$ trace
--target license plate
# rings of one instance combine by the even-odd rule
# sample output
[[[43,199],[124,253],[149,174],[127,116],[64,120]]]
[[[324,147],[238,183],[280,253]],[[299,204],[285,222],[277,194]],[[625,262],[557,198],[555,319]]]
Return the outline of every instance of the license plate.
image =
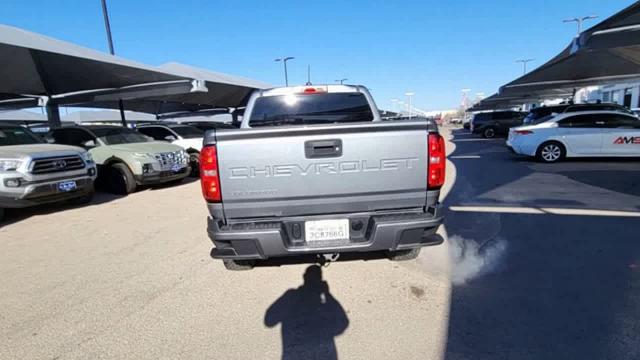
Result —
[[[171,171],[176,172],[182,171],[181,170],[185,167],[182,165],[178,164],[174,164],[173,166],[172,164]]]
[[[76,182],[74,181],[66,181],[58,184],[58,187],[59,191],[63,192],[67,192],[75,190],[77,187]]]
[[[336,240],[349,239],[349,219],[340,219],[338,220],[329,220],[309,221],[305,222],[305,235],[306,241],[317,241]]]

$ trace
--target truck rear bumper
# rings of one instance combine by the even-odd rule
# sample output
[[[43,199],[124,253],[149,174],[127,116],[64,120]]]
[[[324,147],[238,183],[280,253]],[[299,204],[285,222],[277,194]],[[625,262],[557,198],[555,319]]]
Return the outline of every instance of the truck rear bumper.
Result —
[[[434,236],[443,220],[439,205],[428,209],[430,211],[382,212],[284,218],[275,220],[254,222],[241,222],[225,225],[218,220],[208,218],[208,233],[215,246],[212,252],[212,257],[220,259],[261,259],[310,254],[354,252],[366,252],[388,250],[400,250],[441,244],[443,240],[438,236]],[[341,219],[349,218],[350,228],[350,239],[345,240],[306,242],[304,232],[304,222],[312,220]]]

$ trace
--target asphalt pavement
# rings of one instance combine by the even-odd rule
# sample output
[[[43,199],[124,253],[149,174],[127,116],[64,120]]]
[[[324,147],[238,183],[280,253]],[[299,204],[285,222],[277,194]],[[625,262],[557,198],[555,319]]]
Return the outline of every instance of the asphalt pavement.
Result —
[[[446,359],[640,359],[640,219],[640,159],[569,160],[558,164],[544,164],[510,154],[504,147],[504,139],[486,140],[456,129],[453,133],[450,159],[458,170],[455,185],[445,202],[449,209],[446,220],[450,241],[457,240],[472,250],[477,248],[484,268],[478,276],[452,289]]]
[[[90,206],[62,209],[49,207],[11,212],[0,230],[0,277],[4,281],[0,297],[0,359],[247,359],[541,359],[640,359],[638,292],[640,208],[640,160],[573,161],[548,165],[513,156],[504,148],[504,139],[484,140],[460,130],[447,131],[449,159],[447,183],[445,245],[424,249],[417,261],[397,262],[372,258],[338,262],[321,268],[311,263],[262,266],[247,272],[230,272],[208,256],[212,245],[206,235],[206,211],[197,182],[143,191],[122,198],[100,194]]]

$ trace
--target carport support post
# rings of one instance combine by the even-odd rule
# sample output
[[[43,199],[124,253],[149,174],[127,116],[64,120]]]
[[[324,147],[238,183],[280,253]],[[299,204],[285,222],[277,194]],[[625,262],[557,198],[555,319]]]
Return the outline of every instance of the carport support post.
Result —
[[[51,128],[57,128],[61,127],[61,123],[59,110],[59,106],[57,104],[51,103],[46,104],[46,109],[49,126]]]
[[[127,127],[127,123],[125,114],[123,100],[120,99],[119,102],[119,107],[121,119],[121,122],[123,127]]]

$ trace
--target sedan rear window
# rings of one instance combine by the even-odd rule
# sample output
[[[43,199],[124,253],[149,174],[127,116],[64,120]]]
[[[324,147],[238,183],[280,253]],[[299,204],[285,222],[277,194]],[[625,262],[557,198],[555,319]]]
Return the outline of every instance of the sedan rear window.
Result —
[[[372,121],[374,117],[366,97],[360,93],[325,93],[321,94],[294,94],[259,97],[255,102],[249,124],[253,127],[258,126],[270,126],[290,124],[298,125],[303,124],[354,122]]]

